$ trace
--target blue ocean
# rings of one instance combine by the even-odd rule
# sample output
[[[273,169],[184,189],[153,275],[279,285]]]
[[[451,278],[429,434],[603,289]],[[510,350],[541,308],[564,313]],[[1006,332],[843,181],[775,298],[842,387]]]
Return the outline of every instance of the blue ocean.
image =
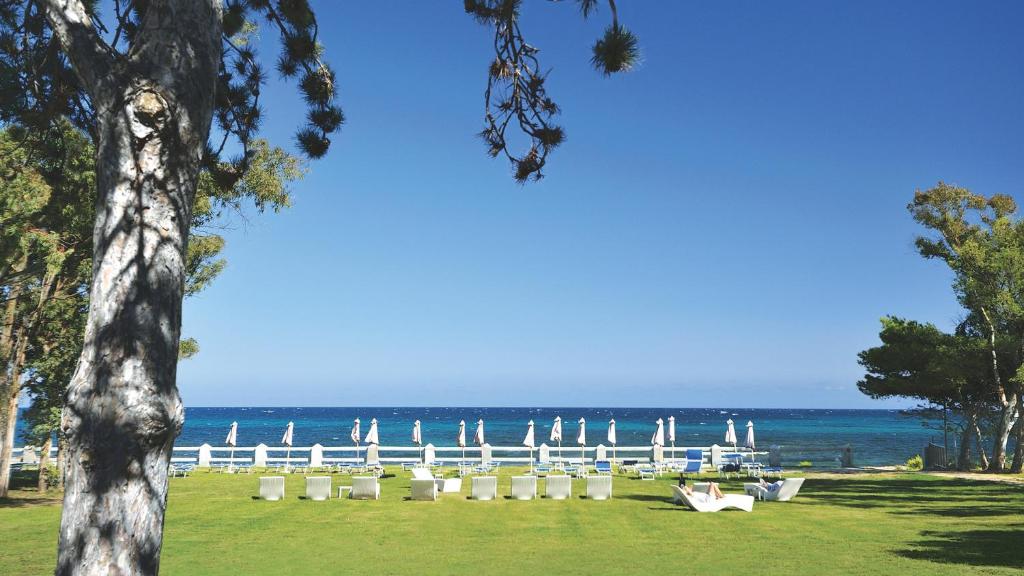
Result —
[[[378,419],[380,444],[410,446],[413,421],[421,420],[423,442],[443,446],[454,446],[460,420],[466,420],[467,438],[471,443],[476,421],[484,419],[486,441],[495,446],[520,446],[530,419],[535,422],[537,444],[547,441],[554,418],[561,416],[566,447],[574,444],[579,418],[586,419],[588,444],[606,443],[608,420],[615,418],[619,446],[649,446],[658,419],[676,418],[676,446],[705,446],[724,443],[727,419],[733,419],[740,446],[745,438],[747,421],[753,421],[758,449],[781,445],[784,466],[810,460],[816,468],[834,467],[843,446],[852,445],[856,465],[868,466],[901,464],[914,454],[920,454],[928,441],[942,442],[941,432],[924,428],[919,418],[904,415],[895,410],[677,408],[673,409],[626,408],[450,408],[372,407],[352,408],[328,407],[193,407],[186,409],[186,422],[175,446],[222,445],[232,422],[238,422],[237,446],[254,446],[260,443],[278,447],[287,422],[294,422],[293,446],[347,446],[353,420],[360,417],[364,435],[372,418]]]
[[[222,445],[231,423],[238,421],[237,446],[279,445],[287,422],[294,422],[293,446],[308,446],[317,443],[327,446],[345,446],[350,443],[349,434],[354,418],[360,418],[364,435],[372,418],[378,420],[380,444],[410,446],[413,421],[421,420],[423,444],[454,446],[461,419],[467,422],[467,438],[471,443],[476,421],[484,419],[486,441],[495,446],[520,446],[530,420],[535,422],[536,443],[547,441],[555,416],[561,416],[566,446],[574,443],[579,418],[586,419],[588,444],[606,443],[608,420],[615,418],[619,446],[649,446],[658,419],[676,418],[676,446],[706,446],[724,443],[727,419],[733,419],[741,446],[745,438],[747,421],[754,422],[756,446],[766,449],[770,445],[781,445],[784,465],[809,460],[816,467],[833,467],[843,446],[852,445],[856,465],[897,465],[920,453],[929,441],[942,442],[940,433],[923,427],[920,419],[892,410],[722,409],[574,408],[404,408],[380,407],[362,408],[266,407],[232,408],[198,407],[187,409],[184,429],[176,446]]]

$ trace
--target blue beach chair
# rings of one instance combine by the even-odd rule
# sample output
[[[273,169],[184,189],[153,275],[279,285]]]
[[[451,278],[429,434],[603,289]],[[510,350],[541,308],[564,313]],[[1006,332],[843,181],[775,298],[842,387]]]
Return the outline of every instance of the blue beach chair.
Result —
[[[700,473],[703,463],[703,452],[699,449],[688,449],[686,452],[686,458],[685,465],[681,471],[682,474],[688,475]]]

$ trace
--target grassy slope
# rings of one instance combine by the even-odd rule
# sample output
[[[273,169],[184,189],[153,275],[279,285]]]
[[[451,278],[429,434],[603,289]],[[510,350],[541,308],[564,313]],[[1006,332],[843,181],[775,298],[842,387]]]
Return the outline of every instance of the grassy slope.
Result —
[[[652,482],[615,477],[615,500],[595,503],[575,496],[583,491],[583,481],[574,481],[574,498],[568,501],[467,501],[468,481],[461,495],[445,495],[437,502],[407,502],[409,478],[401,472],[382,481],[382,501],[309,501],[298,498],[305,490],[302,476],[288,477],[285,501],[273,503],[254,500],[257,477],[204,474],[172,481],[162,567],[164,574],[244,574],[271,573],[333,574],[359,571],[379,574],[534,573],[600,574],[621,571],[645,573],[685,569],[690,573],[721,573],[876,574],[1019,574],[1024,567],[1024,487],[913,474],[809,479],[798,498],[790,503],[757,503],[753,513],[700,514],[685,511],[669,503],[669,478]],[[51,502],[30,500],[35,496],[27,492],[0,503],[0,575],[45,574],[51,571],[60,509]],[[508,471],[502,473],[499,494],[508,494]],[[739,491],[739,480],[724,483],[725,491]],[[347,484],[348,476],[335,476],[335,485]]]

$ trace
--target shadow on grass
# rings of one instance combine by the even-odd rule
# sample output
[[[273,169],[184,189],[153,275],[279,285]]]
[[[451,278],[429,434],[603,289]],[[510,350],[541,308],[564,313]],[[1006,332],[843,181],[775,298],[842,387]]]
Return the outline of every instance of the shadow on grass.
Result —
[[[28,508],[42,506],[60,505],[61,499],[57,496],[53,496],[39,495],[37,496],[20,496],[16,498],[0,498],[0,509],[11,508]]]
[[[671,502],[673,498],[669,495],[645,494],[628,494],[624,495],[616,496],[617,499],[641,501],[646,502]]]
[[[1000,483],[954,479],[939,479],[898,477],[889,479],[809,479],[801,491],[801,495],[827,505],[866,509],[889,508],[893,514],[928,514],[951,517],[1005,516],[1017,513],[1024,504],[1024,487]]]
[[[925,539],[912,544],[912,549],[895,551],[897,555],[910,559],[952,564],[965,564],[975,566],[1002,567],[1024,569],[1024,556],[1019,549],[1024,533],[1024,525],[1011,525],[1005,530],[994,530],[990,529],[958,531],[925,531],[920,534]]]

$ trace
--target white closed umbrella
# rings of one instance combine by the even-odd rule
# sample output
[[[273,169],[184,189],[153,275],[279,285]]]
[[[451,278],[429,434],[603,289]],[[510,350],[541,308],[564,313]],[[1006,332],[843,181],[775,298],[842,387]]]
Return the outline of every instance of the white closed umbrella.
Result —
[[[293,441],[293,430],[294,426],[293,422],[289,422],[286,427],[286,429],[282,438],[281,443],[287,447],[285,469],[287,472],[290,461],[290,451]]]
[[[559,460],[561,460],[562,425],[562,421],[560,417],[556,417],[553,424],[550,436],[550,441],[558,443],[558,450]]]
[[[656,422],[657,426],[656,430],[652,436],[651,441],[652,446],[664,446],[665,441],[664,438],[664,422],[660,417]]]
[[[671,444],[672,448],[671,453],[671,457],[674,461],[674,451],[676,438],[675,427],[675,420],[674,416],[670,416],[668,420],[668,439]]]
[[[614,419],[611,419],[609,422],[607,438],[608,442],[612,445],[613,449],[613,461],[617,460],[616,459],[615,449],[617,441],[616,427],[616,423]]]
[[[462,459],[465,460],[466,435],[465,430],[465,421],[461,420],[459,424],[459,429],[457,439],[457,446],[462,447]]]
[[[484,422],[481,418],[477,423],[477,427],[474,436],[474,441],[478,446],[482,446],[485,442],[484,429]]]
[[[751,450],[751,462],[755,461],[754,460],[755,443],[754,428],[752,421],[748,421],[747,426],[747,432],[745,442],[745,446]]]
[[[527,433],[522,444],[530,449],[530,472],[533,473],[533,450],[535,447],[535,429],[534,420],[529,420]]]
[[[581,417],[578,422],[579,428],[577,442],[581,448],[581,467],[585,466],[585,452],[586,440],[585,419]]]
[[[725,436],[725,443],[732,444],[735,452],[737,441],[733,420],[729,419],[727,421],[727,430]]]
[[[413,427],[412,434],[412,439],[413,443],[419,447],[420,451],[420,459],[422,462],[422,441],[421,422],[420,420],[416,420]]]
[[[233,467],[233,455],[234,449],[236,445],[237,439],[237,429],[238,425],[237,422],[232,422],[227,436],[225,442],[227,445],[231,447],[229,459],[229,465],[228,469],[231,470]]]
[[[357,464],[359,460],[359,446],[361,438],[360,425],[360,419],[356,418],[354,421],[353,426],[350,433],[350,439],[354,442],[355,448],[355,460]]]
[[[378,426],[378,422],[375,418],[371,420],[370,428],[363,440],[369,445],[379,445]]]

